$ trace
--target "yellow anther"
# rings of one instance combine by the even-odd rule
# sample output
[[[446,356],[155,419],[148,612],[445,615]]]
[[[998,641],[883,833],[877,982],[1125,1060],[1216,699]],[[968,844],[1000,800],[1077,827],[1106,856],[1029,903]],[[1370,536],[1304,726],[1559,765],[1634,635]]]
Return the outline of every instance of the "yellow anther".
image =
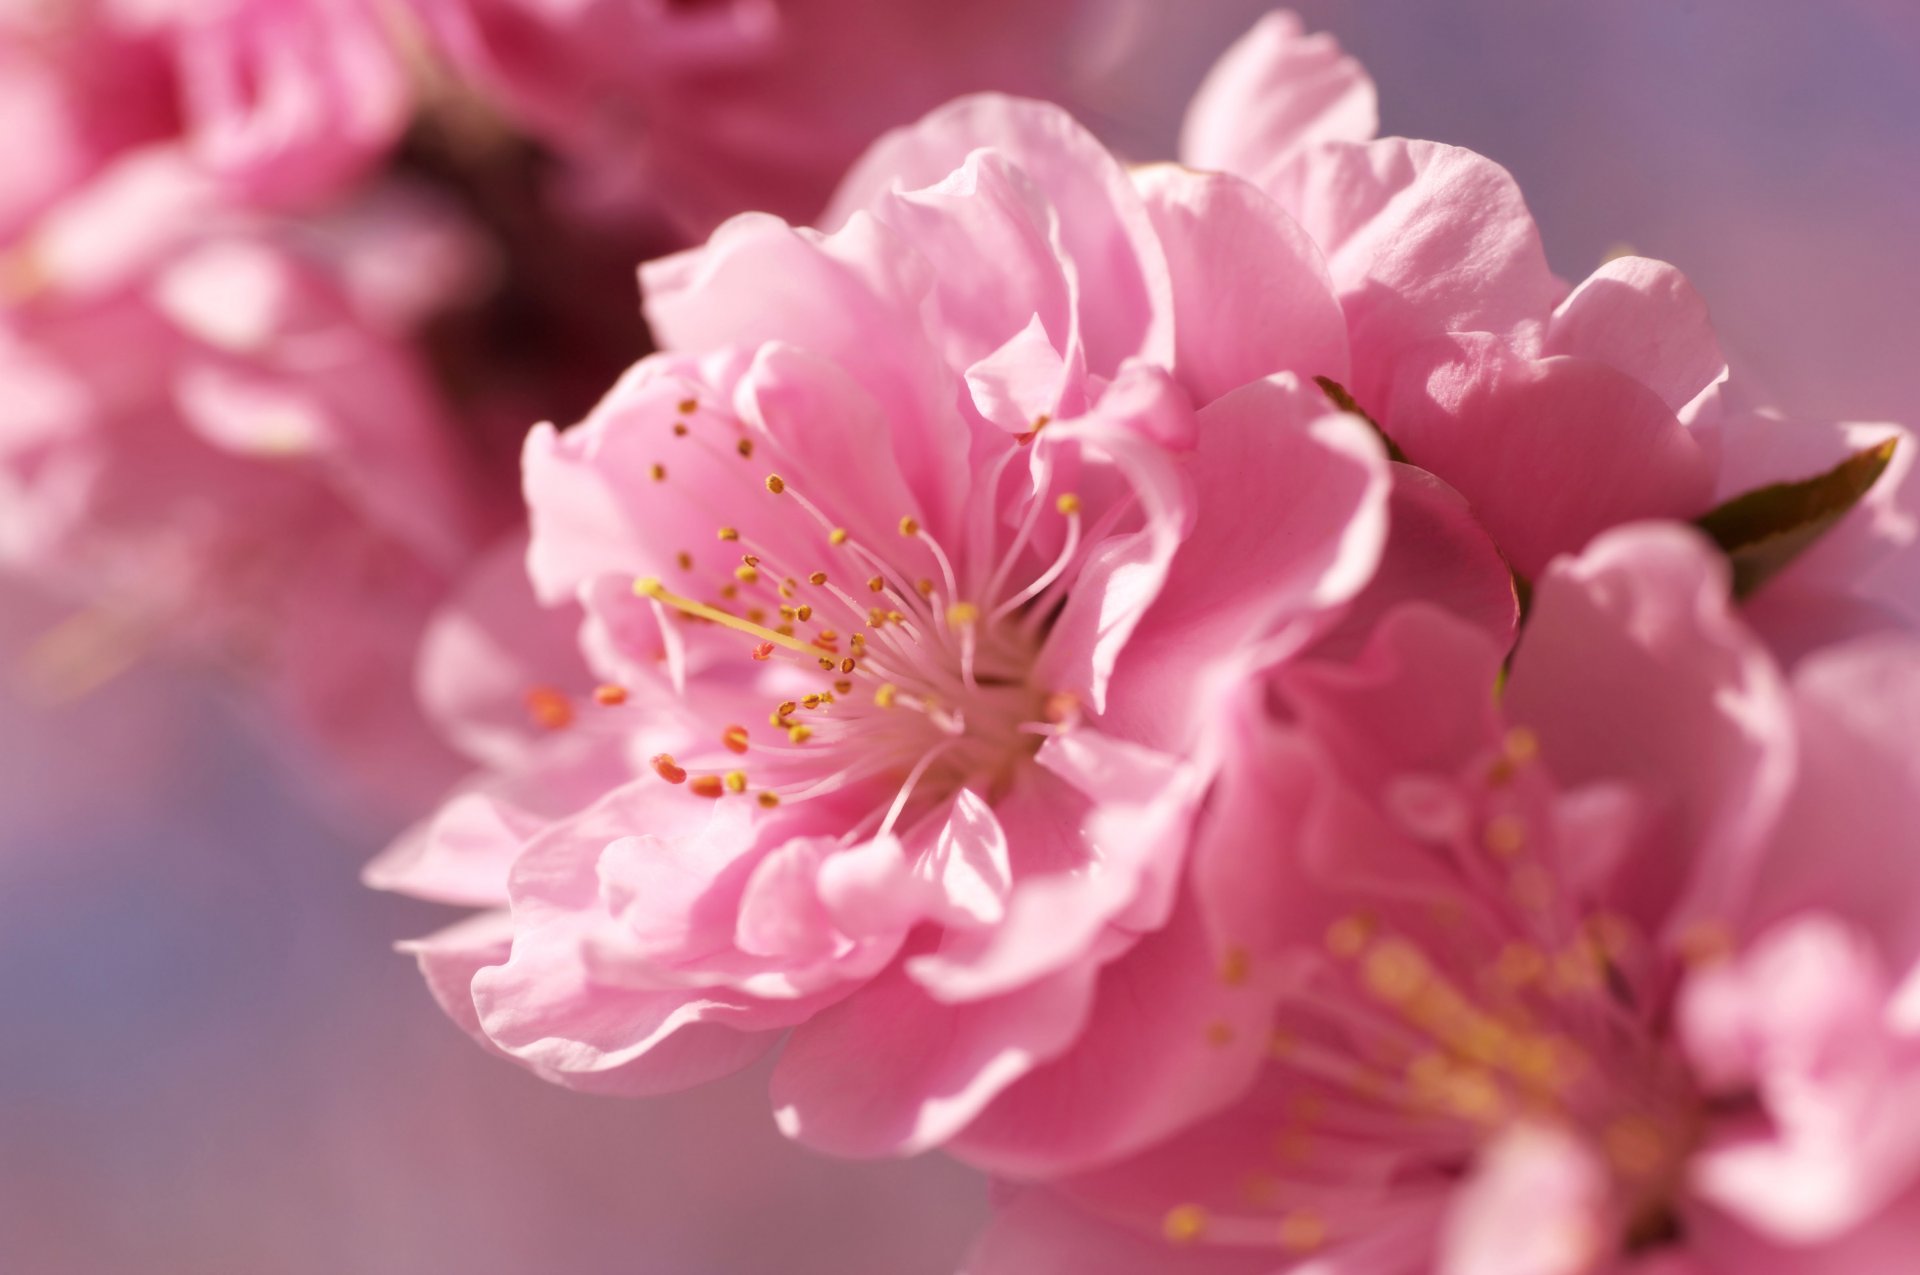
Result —
[[[743,583],[752,584],[758,582],[759,574],[757,568],[749,564],[744,563],[734,569],[734,577]]]
[[[688,398],[680,401],[677,406],[677,410],[683,415],[690,414],[697,410],[698,404],[696,399]]]
[[[807,622],[812,618],[813,610],[811,606],[803,604],[794,610],[794,617],[803,622]]]
[[[1504,741],[1504,752],[1507,760],[1516,766],[1522,766],[1536,759],[1541,748],[1537,734],[1527,727],[1514,727],[1508,731]]]
[[[834,682],[835,691],[840,694],[850,694],[853,689],[853,684],[851,680],[840,679]]]
[[[748,777],[744,771],[735,770],[726,773],[723,780],[725,787],[730,791],[737,794],[746,792],[748,784]]]
[[[955,602],[947,608],[946,617],[950,626],[959,627],[971,624],[978,620],[980,614],[979,609],[975,604],[968,602]]]
[[[1488,820],[1483,832],[1483,843],[1489,852],[1500,858],[1509,859],[1519,854],[1524,848],[1526,841],[1526,825],[1521,816],[1513,813],[1502,813]]]
[[[676,555],[676,561],[678,566],[684,570],[691,570],[694,565],[694,560],[691,554],[686,551],[679,551]]]
[[[756,796],[757,804],[766,809],[771,809],[780,805],[780,797],[776,793],[769,791],[763,791]]]
[[[652,463],[649,468],[650,477],[656,482],[663,481],[666,477],[666,470],[663,464],[657,463]]]
[[[780,717],[784,717],[789,716],[798,710],[799,706],[798,702],[794,701],[784,701],[777,707],[775,716]]]
[[[815,571],[808,576],[809,583],[815,586],[821,586],[826,584],[828,579],[827,573],[823,571]]]
[[[826,700],[825,696],[819,693],[810,693],[802,698],[800,702],[804,707],[810,710],[818,709]]]
[[[915,589],[924,597],[930,597],[934,590],[934,584],[931,579],[923,578],[916,582]]]
[[[751,458],[754,448],[753,440],[746,438],[740,438],[736,444],[736,449],[739,455],[744,458]]]
[[[785,491],[786,485],[783,479],[777,474],[769,474],[765,480],[766,489],[771,493],[778,495]]]
[[[1228,986],[1237,986],[1245,983],[1251,968],[1251,956],[1245,947],[1233,945],[1226,948],[1222,955],[1218,972],[1220,980]]]
[[[1335,921],[1328,929],[1325,939],[1326,946],[1333,955],[1345,959],[1350,959],[1358,955],[1364,948],[1371,936],[1373,927],[1365,918],[1358,916],[1348,916]]]
[[[1288,1213],[1281,1220],[1279,1228],[1279,1241],[1282,1247],[1293,1253],[1304,1253],[1316,1250],[1325,1243],[1327,1236],[1327,1226],[1320,1216],[1310,1210],[1300,1209]]]
[[[671,427],[673,435],[677,437],[683,437],[687,436],[689,432],[689,428],[685,423],[676,421]]]
[[[723,526],[718,529],[718,540],[730,542],[739,540],[739,533],[737,529],[729,526]]]
[[[748,607],[744,613],[746,620],[756,624],[763,624],[767,617],[767,613],[764,607]]]
[[[877,593],[883,591],[885,587],[885,582],[883,576],[875,575],[868,580],[867,585],[870,591]]]
[[[1501,982],[1512,988],[1520,988],[1538,979],[1546,969],[1546,958],[1540,950],[1531,944],[1514,940],[1503,947],[1494,969]]]
[[[839,670],[842,674],[850,674],[854,672],[857,666],[856,661],[850,657],[841,660],[838,666]]]
[[[813,732],[811,728],[804,724],[795,724],[788,727],[788,737],[790,742],[796,745],[803,743],[812,736]]]
[[[828,538],[830,544],[836,547],[844,544],[850,536],[846,528],[834,528],[830,533]]]
[[[896,625],[903,624],[905,620],[904,614],[897,610],[889,610],[886,617],[888,621]]]
[[[1659,1127],[1643,1116],[1630,1115],[1613,1120],[1603,1131],[1602,1144],[1607,1158],[1617,1172],[1626,1177],[1644,1179],[1654,1177],[1665,1165],[1668,1157],[1665,1140]]]
[[[877,706],[884,709],[889,708],[894,704],[898,692],[896,686],[891,683],[883,683],[875,690],[874,701]]]
[[[828,672],[832,672],[836,667],[835,661],[827,657],[819,657],[817,662],[822,671]]]
[[[1056,507],[1061,514],[1069,516],[1077,515],[1081,511],[1082,505],[1081,497],[1075,493],[1064,493],[1056,499]]]
[[[720,609],[667,591],[656,577],[640,577],[633,585],[635,593],[665,604],[691,616],[728,627],[767,642],[803,653],[812,653],[811,647],[796,640],[790,634],[771,630]]]
[[[1680,954],[1687,963],[1695,966],[1719,962],[1730,957],[1737,947],[1734,932],[1723,922],[1712,920],[1699,920],[1688,925],[1677,939]]]
[[[1165,1238],[1174,1243],[1190,1243],[1200,1238],[1205,1232],[1208,1222],[1208,1214],[1203,1207],[1193,1204],[1183,1204],[1170,1209],[1165,1216],[1162,1227]]]
[[[750,554],[744,554],[741,560],[745,565],[756,567],[760,564],[760,559],[758,555]]]
[[[1404,1002],[1419,991],[1428,979],[1428,967],[1424,956],[1411,944],[1399,939],[1389,939],[1373,946],[1368,952],[1362,965],[1362,978],[1371,992],[1382,999],[1395,1002]]]
[[[907,537],[913,537],[919,534],[920,525],[916,519],[910,515],[902,517],[898,525],[900,534]]]

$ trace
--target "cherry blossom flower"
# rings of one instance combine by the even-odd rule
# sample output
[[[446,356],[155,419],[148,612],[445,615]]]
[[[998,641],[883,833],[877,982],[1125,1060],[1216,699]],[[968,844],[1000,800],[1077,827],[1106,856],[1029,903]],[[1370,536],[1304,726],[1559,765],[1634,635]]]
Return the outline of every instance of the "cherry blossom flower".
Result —
[[[370,871],[374,883],[452,902],[510,904],[416,945],[435,994],[490,1046],[557,1082],[630,1094],[681,1086],[736,1067],[786,1038],[773,1086],[781,1125],[822,1148],[869,1155],[946,1144],[983,1163],[1053,1167],[1113,1154],[1178,1127],[1258,1054],[1192,1049],[1165,1017],[1233,1010],[1246,994],[1218,984],[1179,886],[1191,825],[1220,756],[1211,726],[1219,700],[1255,666],[1353,642],[1352,624],[1408,595],[1431,597],[1504,641],[1515,613],[1507,571],[1454,492],[1386,459],[1375,434],[1304,378],[1347,369],[1345,329],[1314,250],[1241,183],[1157,170],[1134,179],[1059,109],[986,96],[960,101],[881,143],[849,179],[822,233],[754,214],[726,224],[707,246],[644,268],[648,318],[664,350],[636,365],[580,426],[534,431],[526,452],[530,577],[546,602],[583,607],[578,653],[556,653],[502,585],[451,617],[426,667],[467,739],[496,765]],[[1236,368],[1183,341],[1204,289],[1233,269],[1245,271],[1275,348]],[[530,707],[553,728],[531,743],[511,722]],[[1265,251],[1226,259],[1214,246],[1244,235]]]
[[[1787,675],[1733,610],[1726,564],[1696,532],[1650,523],[1610,532],[1545,573],[1504,694],[1495,699],[1503,652],[1480,632],[1422,606],[1396,612],[1352,665],[1294,665],[1276,678],[1277,716],[1252,699],[1195,860],[1195,886],[1225,973],[1271,993],[1272,1017],[1260,1030],[1271,1060],[1230,1109],[1132,1160],[1016,1194],[967,1270],[988,1275],[1087,1268],[1140,1272],[1316,1270],[1583,1275],[1598,1271],[1900,1271],[1908,1263],[1920,1196],[1920,1042],[1909,1006],[1920,937],[1907,838],[1920,788],[1913,761],[1920,644],[1887,634],[1817,651]]]
[[[408,0],[436,43],[498,107],[581,167],[574,175],[592,201],[662,211],[682,233],[703,236],[728,214],[753,207],[800,220],[814,217],[847,167],[885,127],[903,124],[957,94],[990,89],[1067,100],[1097,84],[1108,60],[1127,41],[1133,0],[1074,0],[1042,5],[986,0],[962,8],[921,0],[599,0],[559,5],[530,0]]]

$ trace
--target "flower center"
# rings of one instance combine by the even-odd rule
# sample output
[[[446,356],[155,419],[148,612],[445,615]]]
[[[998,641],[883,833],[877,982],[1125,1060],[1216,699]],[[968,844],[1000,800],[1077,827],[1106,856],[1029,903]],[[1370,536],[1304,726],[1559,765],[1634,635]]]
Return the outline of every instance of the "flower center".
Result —
[[[1523,1124],[1550,1126],[1584,1143],[1606,1175],[1608,1218],[1620,1249],[1631,1251],[1672,1238],[1674,1200],[1701,1123],[1702,1105],[1684,1064],[1659,1033],[1662,968],[1649,942],[1625,918],[1583,904],[1553,869],[1555,848],[1532,830],[1550,828],[1549,789],[1530,766],[1537,746],[1525,731],[1514,731],[1499,754],[1464,782],[1406,787],[1388,798],[1442,855],[1434,873],[1366,884],[1367,905],[1333,919],[1281,1005],[1270,1045],[1274,1164],[1243,1182],[1249,1215],[1191,1203],[1171,1210],[1164,1223],[1168,1238],[1306,1249],[1378,1235],[1383,1221],[1379,1187],[1383,1153],[1402,1199],[1449,1189],[1500,1134]]]
[[[790,510],[777,538],[722,525],[715,534],[739,556],[717,600],[703,601],[672,590],[658,577],[640,577],[634,591],[681,621],[718,626],[742,635],[746,655],[769,666],[755,682],[772,693],[761,709],[770,732],[735,721],[715,725],[721,754],[653,759],[656,774],[703,797],[750,795],[764,807],[841,795],[851,813],[846,840],[908,831],[964,786],[992,800],[1075,708],[1070,698],[1050,694],[1034,680],[1035,659],[1080,539],[1080,502],[1072,494],[1030,501],[1025,520],[991,560],[950,552],[910,513],[884,538],[853,534],[786,478],[770,473],[763,490]],[[1064,521],[1056,553],[1044,564],[1028,551],[1042,507]],[[991,526],[992,508],[974,512]],[[993,480],[981,498],[992,506]]]

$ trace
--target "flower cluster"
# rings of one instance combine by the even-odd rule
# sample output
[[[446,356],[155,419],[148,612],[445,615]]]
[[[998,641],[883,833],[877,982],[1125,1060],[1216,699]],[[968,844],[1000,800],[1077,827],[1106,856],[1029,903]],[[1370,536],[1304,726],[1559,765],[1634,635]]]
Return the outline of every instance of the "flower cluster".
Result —
[[[338,715],[360,763],[415,788],[462,754],[480,766],[370,867],[369,883],[475,912],[410,946],[442,1008],[488,1049],[564,1086],[634,1096],[699,1084],[777,1050],[771,1099],[784,1132],[841,1155],[949,1152],[1001,1179],[1000,1208],[967,1270],[1515,1275],[1904,1272],[1920,1240],[1920,529],[1908,435],[1892,425],[1791,423],[1748,402],[1696,292],[1672,265],[1623,255],[1573,285],[1556,276],[1514,180],[1482,155],[1377,133],[1375,87],[1352,57],[1284,12],[1265,18],[1213,69],[1187,113],[1178,163],[1124,163],[1062,106],[996,92],[961,96],[871,142],[870,134],[964,88],[1057,85],[1078,6],[927,6],[891,0],[415,0],[235,0],[4,18],[6,117],[25,121],[22,177],[0,196],[0,367],[16,403],[0,434],[0,551],[96,598],[95,665],[138,629],[201,634],[283,668],[310,714]],[[639,268],[646,336],[626,313],[630,263],[712,232]],[[518,501],[491,457],[520,442]]]
[[[1572,288],[1552,274],[1518,189],[1492,161],[1438,144],[1376,138],[1373,85],[1334,44],[1281,13],[1260,24],[1216,67],[1189,112],[1180,165],[1123,166],[1059,107],[999,96],[962,98],[872,147],[814,229],[753,213],[641,271],[657,343],[577,426],[536,429],[523,456],[530,544],[437,622],[425,668],[441,719],[491,765],[370,869],[374,884],[487,911],[412,946],[442,1006],[488,1047],[563,1085],[636,1095],[693,1084],[780,1047],[771,1087],[780,1126],[811,1145],[850,1155],[945,1149],[1008,1179],[1004,1210],[968,1269],[999,1272],[1323,1269],[1537,1275],[1634,1270],[1884,1269],[1920,1199],[1920,1042],[1904,982],[1919,950],[1905,832],[1920,809],[1910,458],[1892,427],[1792,425],[1742,405],[1701,300],[1670,265],[1621,257]]]
[[[77,607],[29,659],[31,677],[55,697],[81,693],[151,647],[184,648],[245,666],[288,721],[412,809],[457,777],[460,766],[414,707],[412,654],[428,616],[489,545],[524,521],[513,491],[518,443],[535,418],[581,412],[616,372],[650,347],[633,299],[631,267],[744,206],[813,215],[862,144],[962,88],[1030,88],[1061,81],[1076,3],[1021,22],[1020,54],[961,30],[943,5],[877,2],[545,5],[424,0],[179,0],[142,4],[10,4],[0,16],[0,105],[13,147],[0,202],[0,367],[10,404],[0,423],[0,562]],[[853,75],[853,49],[833,33],[862,22],[885,73]],[[616,68],[627,91],[616,99],[599,81]]]

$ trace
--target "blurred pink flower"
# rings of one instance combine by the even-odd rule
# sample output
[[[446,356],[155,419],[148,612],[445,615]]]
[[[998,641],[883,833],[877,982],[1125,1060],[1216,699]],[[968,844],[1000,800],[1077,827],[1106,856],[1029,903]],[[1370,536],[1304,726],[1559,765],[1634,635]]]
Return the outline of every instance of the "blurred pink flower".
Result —
[[[1817,652],[1787,677],[1732,609],[1725,566],[1697,534],[1652,523],[1613,531],[1546,571],[1503,699],[1493,697],[1503,652],[1483,634],[1422,606],[1398,611],[1353,666],[1298,664],[1277,676],[1278,717],[1251,700],[1194,859],[1195,888],[1226,977],[1269,994],[1273,1018],[1254,1028],[1270,1061],[1229,1110],[1131,1161],[1014,1195],[968,1269],[981,1275],[1071,1270],[1265,1272],[1297,1262],[1354,1272],[1565,1275],[1610,1271],[1897,1272],[1909,1266],[1920,1208],[1920,1024],[1911,1013],[1920,921],[1908,833],[1920,808],[1914,732],[1920,717],[1920,644],[1884,636]]]
[[[453,63],[509,115],[582,167],[575,175],[593,200],[658,209],[683,233],[702,237],[727,215],[752,207],[796,219],[813,219],[847,167],[882,128],[904,123],[960,93],[993,89],[1065,100],[1097,80],[1110,53],[1125,44],[1138,0],[1069,0],[1039,5],[1010,0],[979,0],[962,8],[930,0],[597,0],[555,5],[547,0],[407,0]]]
[[[1209,720],[1249,668],[1355,640],[1348,623],[1411,595],[1433,598],[1505,641],[1515,612],[1507,571],[1454,493],[1387,461],[1371,431],[1301,378],[1347,371],[1347,335],[1316,250],[1274,206],[1238,180],[1157,168],[1133,178],[1059,108],[984,96],[961,100],[881,142],[848,179],[822,233],[754,214],[727,223],[707,246],[643,269],[648,317],[664,352],[640,362],[574,430],[536,429],[525,454],[532,582],[545,602],[583,606],[578,653],[555,652],[550,620],[516,606],[505,578],[446,618],[422,670],[464,741],[501,773],[466,790],[369,873],[374,883],[456,903],[511,905],[416,945],[436,995],[491,1047],[564,1084],[635,1094],[682,1086],[743,1065],[790,1030],[773,1082],[782,1127],[816,1145],[852,1154],[910,1151],[941,1143],[999,1167],[1050,1168],[1126,1151],[1189,1121],[1258,1056],[1194,1049],[1176,1023],[1239,1011],[1245,992],[1218,984],[1179,886],[1191,823],[1222,754]],[[1220,354],[1204,334],[1239,325],[1269,338]],[[553,732],[531,744],[516,719],[531,709]]]

